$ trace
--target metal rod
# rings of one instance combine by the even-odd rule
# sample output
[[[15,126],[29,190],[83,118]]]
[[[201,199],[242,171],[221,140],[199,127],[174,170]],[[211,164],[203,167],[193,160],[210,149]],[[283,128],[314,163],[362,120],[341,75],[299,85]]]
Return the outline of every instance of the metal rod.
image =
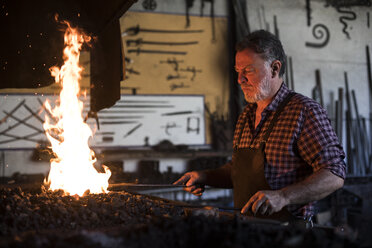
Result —
[[[316,84],[319,94],[321,107],[322,106],[324,107],[323,95],[322,91],[321,78],[320,74],[320,70],[317,69],[315,72],[316,76]]]
[[[135,35],[139,33],[140,32],[144,32],[161,33],[200,33],[204,31],[202,30],[170,30],[154,29],[150,29],[140,28],[140,27],[138,24],[137,26],[126,29],[125,32],[122,33],[122,36],[131,35]]]
[[[125,134],[124,137],[125,138],[134,132],[144,124],[140,123],[134,127]]]
[[[291,86],[291,90],[294,90],[294,75],[292,61],[292,57],[289,57],[289,63],[290,71],[289,69],[290,76]]]
[[[27,118],[22,119],[22,122],[19,122],[11,126],[10,126],[6,129],[1,132],[0,131],[0,135],[5,133],[13,129],[21,124],[25,121],[26,121],[32,117],[34,116],[32,114],[26,117]]]
[[[175,112],[163,113],[162,116],[169,116],[178,115],[191,114],[195,112],[191,111],[178,111],[180,112]]]
[[[0,120],[0,124],[4,123],[11,114],[12,114],[17,110],[24,104],[25,100],[25,99],[19,103],[14,109],[9,112],[9,116],[8,114]]]
[[[23,106],[38,120],[39,120],[43,125],[45,121],[40,117],[37,113],[33,112],[31,108],[25,104]]]
[[[115,105],[110,108],[172,108],[175,106],[173,105]]]
[[[176,188],[180,188],[191,187],[189,186],[182,185],[168,184],[147,184],[129,183],[118,183],[114,184],[109,184],[109,187],[145,187],[152,188],[159,187]]]
[[[136,40],[132,40],[130,39],[126,40],[127,46],[131,46],[131,44],[135,44],[135,46],[139,46],[143,44],[152,45],[169,45],[167,46],[179,45],[183,46],[184,45],[192,45],[200,43],[197,41],[179,42],[170,42],[152,41],[146,41],[141,38],[140,38]]]
[[[138,55],[142,53],[159,54],[165,54],[182,55],[186,55],[187,53],[188,52],[180,51],[174,51],[156,50],[147,50],[138,48],[136,49],[128,49],[127,53],[136,53]]]
[[[37,131],[44,132],[44,131],[32,125],[25,122],[25,121],[18,118],[11,114],[6,112],[7,111],[3,111],[5,114],[10,115],[8,116],[23,124]]]
[[[347,72],[344,72],[345,85],[346,103],[347,108],[346,113],[346,137],[347,151],[347,155],[348,169],[349,173],[355,174],[356,168],[355,168],[353,151],[351,134],[352,132],[352,115],[351,110],[352,110],[350,98],[348,82]]]

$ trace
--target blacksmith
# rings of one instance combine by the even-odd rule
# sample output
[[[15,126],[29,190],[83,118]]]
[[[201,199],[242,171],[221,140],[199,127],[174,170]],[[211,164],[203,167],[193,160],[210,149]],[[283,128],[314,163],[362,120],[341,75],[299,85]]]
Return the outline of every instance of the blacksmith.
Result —
[[[309,219],[314,213],[313,202],[321,199],[343,186],[345,175],[344,152],[332,127],[325,111],[317,102],[307,97],[289,90],[283,81],[286,63],[284,50],[280,41],[275,35],[263,30],[252,32],[236,45],[235,68],[238,74],[238,82],[248,103],[239,117],[234,134],[232,161],[215,170],[195,171],[185,173],[175,184],[190,186],[184,189],[196,195],[202,195],[205,185],[217,187],[233,188],[234,194],[234,204],[244,214],[251,214],[258,217],[282,220],[289,220],[294,217]]]

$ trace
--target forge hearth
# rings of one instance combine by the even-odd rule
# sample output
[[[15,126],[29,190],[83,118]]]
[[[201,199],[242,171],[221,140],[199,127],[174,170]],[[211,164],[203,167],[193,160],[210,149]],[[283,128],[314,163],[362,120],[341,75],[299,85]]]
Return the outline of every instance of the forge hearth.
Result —
[[[0,188],[0,247],[127,247],[208,247],[212,245],[218,247],[359,247],[355,241],[346,235],[341,236],[333,231],[319,228],[307,230],[292,226],[277,225],[245,218],[239,214],[229,213],[216,213],[209,210],[189,209],[174,202],[145,195],[135,194],[123,191],[104,194],[90,194],[82,197],[64,196],[61,191],[32,193],[26,192],[19,188]]]

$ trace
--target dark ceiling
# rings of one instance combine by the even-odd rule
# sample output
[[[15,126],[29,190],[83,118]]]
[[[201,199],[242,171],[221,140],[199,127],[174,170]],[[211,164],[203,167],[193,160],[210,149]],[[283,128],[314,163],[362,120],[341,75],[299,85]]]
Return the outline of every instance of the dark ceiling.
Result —
[[[91,94],[92,98],[91,109],[95,111],[112,105],[120,96],[120,82],[123,77],[123,58],[119,19],[136,0],[61,0],[57,1],[39,0],[28,1],[24,0],[0,0],[0,88],[36,88],[46,86],[53,83],[54,79],[50,75],[49,68],[56,65],[61,66],[63,62],[62,58],[63,46],[63,37],[66,26],[54,19],[57,13],[59,20],[68,20],[72,26],[81,28],[88,34],[96,38],[91,47],[84,47],[91,51]]]

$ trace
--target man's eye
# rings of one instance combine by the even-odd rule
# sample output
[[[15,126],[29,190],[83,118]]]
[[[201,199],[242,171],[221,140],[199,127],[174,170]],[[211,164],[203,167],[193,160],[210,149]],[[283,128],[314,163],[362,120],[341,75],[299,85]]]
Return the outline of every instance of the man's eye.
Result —
[[[254,71],[254,69],[252,68],[245,68],[244,71],[244,73],[253,73]]]

